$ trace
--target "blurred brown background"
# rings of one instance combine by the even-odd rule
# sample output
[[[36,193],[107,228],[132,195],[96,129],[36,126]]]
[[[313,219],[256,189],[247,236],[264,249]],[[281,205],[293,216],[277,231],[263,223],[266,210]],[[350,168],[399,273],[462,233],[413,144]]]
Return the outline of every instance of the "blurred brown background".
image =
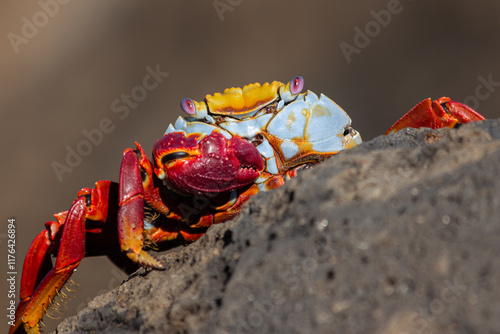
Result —
[[[122,151],[138,140],[149,153],[155,141],[180,114],[179,101],[186,96],[201,101],[206,93],[220,92],[227,87],[277,80],[286,82],[296,75],[304,76],[306,89],[329,96],[348,112],[365,140],[384,133],[389,126],[418,102],[427,97],[449,96],[458,101],[475,102],[478,110],[488,118],[499,117],[500,91],[500,19],[500,2],[492,0],[464,1],[451,0],[437,1],[381,0],[367,2],[341,1],[244,1],[238,0],[142,2],[128,0],[76,1],[43,0],[26,2],[3,1],[0,5],[0,31],[3,35],[0,62],[1,168],[2,182],[0,196],[3,220],[0,238],[1,253],[5,255],[7,248],[6,224],[9,217],[16,218],[17,276],[19,284],[22,262],[29,244],[53,213],[68,209],[78,190],[102,179],[117,180]],[[81,285],[76,297],[68,302],[69,308],[62,317],[71,316],[91,298],[116,286],[123,275],[105,258],[84,259],[73,279]],[[52,166],[54,161],[66,165],[67,145],[74,149],[86,139],[82,131],[96,129],[105,117],[110,120],[113,131],[105,135],[71,171],[58,178]],[[148,66],[169,73],[157,87],[149,91],[141,90]],[[121,95],[135,93],[139,99],[126,118],[124,112],[114,113],[111,105],[123,107]],[[358,48],[348,59],[340,46]],[[48,332],[61,320],[53,321],[45,317]],[[363,40],[356,31],[366,29],[371,36]],[[7,273],[6,256],[2,256],[0,268]],[[7,305],[7,291],[1,290],[2,305]],[[386,16],[388,6],[394,13]]]

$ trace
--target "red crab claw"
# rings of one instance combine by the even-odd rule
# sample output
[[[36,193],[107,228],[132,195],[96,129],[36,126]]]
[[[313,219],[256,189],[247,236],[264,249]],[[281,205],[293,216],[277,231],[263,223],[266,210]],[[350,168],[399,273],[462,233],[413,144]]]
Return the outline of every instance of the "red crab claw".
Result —
[[[468,122],[485,120],[485,118],[474,110],[466,105],[458,102],[452,101],[447,97],[442,97],[437,100],[433,101],[429,98],[421,102],[401,118],[387,131],[386,135],[400,130],[407,127],[411,127],[415,128],[426,127],[434,129],[446,127],[452,128],[457,124],[468,123]]]
[[[185,134],[181,132],[174,132],[165,135],[154,144],[153,155],[155,163],[155,173],[166,185],[180,193],[194,194],[209,193],[215,194],[235,189],[250,184],[258,178],[264,167],[263,158],[253,144],[237,135],[228,140],[224,135],[217,132],[213,132],[199,141],[200,134]]]
[[[137,150],[125,149],[120,170],[120,176],[118,222],[118,234],[122,251],[134,262],[144,267],[148,267],[158,269],[164,269],[164,265],[158,260],[152,256],[144,249],[144,199],[148,195],[143,186],[143,179],[148,178],[148,169],[151,169],[151,163],[145,157],[145,153],[140,145],[136,143]]]

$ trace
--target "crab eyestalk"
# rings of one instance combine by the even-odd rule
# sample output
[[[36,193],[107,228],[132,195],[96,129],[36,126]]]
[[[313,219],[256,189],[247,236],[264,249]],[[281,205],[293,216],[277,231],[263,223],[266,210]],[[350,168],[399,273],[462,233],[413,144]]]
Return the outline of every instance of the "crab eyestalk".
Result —
[[[248,141],[237,136],[228,139],[218,132],[214,132],[198,141],[199,136],[195,134],[186,135],[181,132],[168,133],[156,142],[153,152],[155,164],[155,172],[158,177],[163,180],[164,184],[172,190],[182,194],[196,195],[201,194],[215,194],[239,188],[254,182],[259,176],[264,168],[263,159],[255,146]]]
[[[387,131],[386,135],[400,130],[407,127],[417,128],[426,127],[434,129],[446,127],[452,128],[458,124],[484,120],[485,118],[474,110],[466,105],[458,102],[452,101],[447,97],[442,97],[434,101],[429,98],[423,101],[418,104],[400,119]]]
[[[279,89],[279,93],[281,100],[282,100],[286,103],[291,101],[295,99],[298,94],[303,90],[304,84],[304,79],[300,76],[295,76],[290,82],[285,85],[281,86]]]
[[[180,104],[183,111],[187,113],[189,115],[198,119],[204,119],[207,115],[208,117],[208,111],[207,106],[205,102],[197,102],[189,98],[185,98],[183,99],[182,99]]]

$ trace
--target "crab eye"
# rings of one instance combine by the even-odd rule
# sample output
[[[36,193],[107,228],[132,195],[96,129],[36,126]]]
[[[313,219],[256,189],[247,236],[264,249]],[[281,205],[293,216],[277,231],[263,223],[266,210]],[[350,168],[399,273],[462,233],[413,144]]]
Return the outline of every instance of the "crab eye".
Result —
[[[162,164],[164,165],[168,163],[173,160],[184,158],[189,156],[189,153],[182,151],[178,151],[176,152],[170,153],[162,157],[161,160]]]
[[[304,80],[301,76],[297,76],[293,78],[290,83],[290,90],[293,95],[297,94],[301,92],[304,86]]]
[[[182,109],[188,114],[193,115],[196,113],[196,108],[193,100],[189,98],[186,98],[182,99],[180,104]]]

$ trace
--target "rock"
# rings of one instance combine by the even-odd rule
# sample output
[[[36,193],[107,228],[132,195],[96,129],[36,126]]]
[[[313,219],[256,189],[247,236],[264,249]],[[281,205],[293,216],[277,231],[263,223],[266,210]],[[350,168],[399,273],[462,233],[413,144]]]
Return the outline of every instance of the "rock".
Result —
[[[166,333],[419,333],[499,333],[500,322],[500,119],[470,124],[451,130],[407,129],[390,136],[382,136],[351,150],[342,152],[317,167],[306,171],[280,189],[254,196],[236,220],[212,227],[203,238],[177,252],[160,257],[168,264],[165,271],[138,271],[116,289],[95,299],[75,317],[68,318],[60,324],[56,333]]]

